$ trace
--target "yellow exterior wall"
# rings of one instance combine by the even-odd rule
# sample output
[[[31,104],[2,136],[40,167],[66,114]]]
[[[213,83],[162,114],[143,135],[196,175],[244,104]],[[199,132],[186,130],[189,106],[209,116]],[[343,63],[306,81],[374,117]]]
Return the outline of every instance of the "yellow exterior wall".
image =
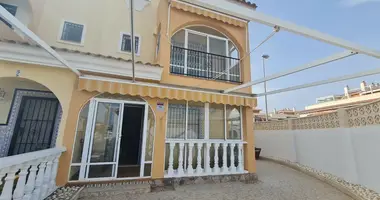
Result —
[[[39,23],[35,22],[36,25],[35,30],[36,34],[42,38],[49,44],[53,46],[97,54],[100,54],[127,59],[132,59],[129,53],[121,53],[119,48],[120,36],[121,32],[130,33],[130,9],[124,0],[118,1],[90,0],[83,0],[79,1],[75,0],[49,0],[44,3],[44,8]],[[141,45],[141,54],[136,57],[136,61],[153,62],[155,49],[155,39],[153,35],[156,27],[157,7],[160,0],[153,0],[141,11],[135,11],[135,35],[140,35]],[[61,27],[63,20],[66,20],[85,25],[84,45],[74,45],[60,42],[59,39]]]
[[[79,114],[82,108],[90,99],[99,93],[74,90],[72,92],[73,99],[70,102],[70,106],[68,111],[70,118],[68,118],[65,127],[65,133],[63,137],[63,144],[67,149],[65,153],[60,157],[58,174],[57,175],[57,185],[63,185],[67,183],[68,179],[72,155],[74,141],[75,139],[76,130]]]
[[[186,27],[194,25],[202,25],[210,27],[224,34],[235,44],[239,51],[241,58],[245,57],[241,64],[241,73],[243,82],[248,82],[251,80],[250,69],[250,58],[245,56],[247,53],[247,40],[246,33],[248,27],[244,27],[244,28],[231,25],[206,17],[173,8],[170,11],[170,18],[169,33],[167,36],[168,24],[168,7],[169,5],[167,1],[161,1],[158,7],[159,11],[157,19],[157,27],[161,25],[161,36],[160,51],[156,60],[164,69],[161,82],[163,83],[179,85],[221,90],[233,87],[239,84],[234,83],[230,83],[222,81],[216,81],[170,74],[170,53],[171,49],[170,44],[170,38],[179,30]],[[251,91],[250,87],[241,90],[241,92],[245,92],[250,93]]]
[[[68,111],[72,92],[76,86],[75,84],[77,79],[76,75],[67,69],[63,69],[47,67],[43,67],[34,65],[24,64],[9,62],[0,61],[0,72],[1,70],[0,78],[5,77],[16,77],[17,70],[19,70],[19,77],[28,79],[36,82],[41,84],[53,92],[58,99],[61,105],[63,111],[62,116],[59,132],[56,144],[59,146],[62,146],[62,141],[66,120],[68,117]]]
[[[88,0],[77,1],[73,0],[36,0],[36,4],[31,6],[35,17],[29,27],[49,45],[63,48],[130,59],[130,54],[119,53],[120,32],[130,32],[129,9],[124,1],[120,1]],[[193,25],[204,25],[215,29],[226,35],[237,46],[241,58],[245,57],[241,65],[242,81],[250,82],[250,58],[245,56],[249,50],[247,48],[247,27],[239,27],[227,24],[213,19],[172,8],[168,25],[168,0],[152,0],[150,4],[141,11],[135,11],[135,33],[141,36],[141,54],[136,57],[137,61],[157,63],[164,67],[161,83],[221,90],[236,86],[237,84],[218,81],[214,81],[170,74],[170,37],[177,31],[185,27]],[[67,147],[67,151],[61,156],[57,180],[59,186],[67,183],[78,116],[82,107],[93,97],[99,93],[81,91],[77,91],[77,76],[67,69],[54,68],[0,61],[0,77],[15,77],[16,71],[20,70],[20,77],[35,81],[43,85],[53,92],[60,101],[63,111],[57,144]],[[168,106],[168,100],[156,99],[147,99],[155,113],[156,121],[156,128],[154,148],[152,178],[163,178],[164,174],[165,150],[166,117]],[[244,139],[247,143],[244,148],[245,154],[245,169],[251,172],[256,172],[254,156],[253,115],[251,108],[245,107],[243,111],[243,130]],[[85,25],[86,32],[83,46],[63,43],[58,40],[60,29],[64,19]],[[159,53],[156,59],[156,38],[154,34],[158,26],[161,26],[161,45]],[[156,102],[163,102],[165,106],[165,111],[156,112]],[[250,87],[240,91],[251,93]]]
[[[254,141],[253,121],[253,112],[252,108],[246,107],[243,110],[243,137],[246,144],[244,144],[244,169],[251,173],[256,173],[256,163],[254,146],[255,140]]]
[[[3,88],[6,93],[4,100],[0,100],[0,124],[6,124],[10,112],[15,90],[18,89],[38,90],[39,91],[50,91],[46,87],[38,83],[31,81],[27,79],[5,77],[7,78],[0,78],[0,88]]]

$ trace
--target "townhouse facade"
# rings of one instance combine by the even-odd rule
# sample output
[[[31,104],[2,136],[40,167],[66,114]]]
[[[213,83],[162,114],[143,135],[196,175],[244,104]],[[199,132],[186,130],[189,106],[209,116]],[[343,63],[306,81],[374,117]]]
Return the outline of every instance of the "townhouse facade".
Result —
[[[65,148],[51,160],[30,164],[37,169],[57,173],[56,184],[63,185],[69,182],[80,182],[175,178],[182,177],[218,175],[252,174],[256,172],[254,151],[253,110],[256,106],[256,99],[250,95],[252,89],[248,88],[233,93],[223,95],[220,91],[251,81],[248,20],[225,14],[222,8],[227,8],[237,12],[241,9],[248,9],[255,13],[256,4],[238,0],[207,1],[215,6],[215,10],[202,6],[206,1],[158,0],[136,0],[134,7],[134,37],[132,39],[129,1],[71,0],[62,1],[52,0],[25,1],[21,0],[0,0],[1,5],[50,46],[81,73],[80,77],[68,69],[37,45],[33,44],[2,18],[0,24],[0,158],[36,153],[58,147]],[[134,69],[131,58],[132,48],[136,51]]]

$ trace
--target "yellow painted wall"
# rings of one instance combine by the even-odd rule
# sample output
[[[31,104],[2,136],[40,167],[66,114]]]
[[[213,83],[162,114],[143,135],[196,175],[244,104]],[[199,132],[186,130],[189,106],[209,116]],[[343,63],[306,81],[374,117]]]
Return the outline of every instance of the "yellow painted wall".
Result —
[[[24,64],[9,62],[0,61],[0,79],[4,77],[16,77],[17,70],[19,70],[19,77],[31,80],[43,85],[44,86],[54,93],[60,102],[63,111],[62,116],[58,137],[56,142],[57,146],[63,146],[62,139],[64,134],[66,121],[68,117],[69,104],[71,100],[71,95],[76,83],[77,76],[68,69],[53,68],[51,67],[44,67],[33,65]]]
[[[44,41],[53,46],[98,54],[108,55],[127,59],[131,58],[130,54],[119,52],[120,32],[125,32],[130,33],[130,12],[125,0],[115,1],[93,0],[83,0],[79,1],[75,0],[50,0],[45,2],[43,12],[35,31]],[[156,26],[157,7],[159,0],[153,0],[141,11],[135,11],[135,34],[141,36],[141,54],[135,60],[153,63],[155,48],[155,39],[153,34]],[[83,46],[63,43],[58,40],[63,20],[67,20],[84,25],[86,30]]]
[[[203,25],[210,27],[217,30],[227,36],[231,40],[232,40],[237,47],[240,53],[240,58],[245,57],[248,51],[246,46],[247,40],[246,33],[247,27],[244,28],[231,25],[206,17],[173,8],[171,8],[170,15],[170,24],[168,29],[168,1],[161,1],[158,7],[159,10],[157,20],[157,26],[161,26],[161,42],[159,54],[156,60],[164,69],[162,77],[162,83],[174,84],[179,85],[221,90],[233,87],[240,84],[233,83],[229,83],[222,81],[215,81],[203,79],[170,74],[170,37],[179,30],[188,26]],[[251,81],[250,60],[249,56],[243,59],[241,66],[242,70],[242,78],[243,82],[247,82]],[[241,89],[241,92],[251,92],[251,88]]]
[[[0,78],[0,88],[4,89],[4,90],[6,94],[4,99],[2,101],[0,98],[0,124],[6,124],[7,122],[8,116],[10,112],[15,90],[18,89],[38,90],[39,91],[50,91],[46,87],[40,84],[33,81],[31,81],[27,79],[5,77],[7,78]]]

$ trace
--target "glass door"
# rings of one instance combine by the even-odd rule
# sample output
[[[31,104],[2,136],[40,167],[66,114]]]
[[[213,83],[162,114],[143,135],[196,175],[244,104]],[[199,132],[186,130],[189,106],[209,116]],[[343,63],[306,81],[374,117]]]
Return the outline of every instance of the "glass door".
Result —
[[[228,52],[228,44],[227,40],[219,38],[209,36],[208,52],[211,53],[209,62],[210,64],[211,77],[216,78],[214,79],[228,80],[227,77],[229,77],[228,62],[227,54]]]
[[[104,178],[106,179],[115,178],[117,173],[119,144],[123,112],[123,104],[118,102],[114,102],[94,100],[90,113],[93,113],[88,123],[89,128],[86,135],[90,137],[86,137],[88,147],[88,151],[85,156],[86,162],[85,179],[100,179]]]

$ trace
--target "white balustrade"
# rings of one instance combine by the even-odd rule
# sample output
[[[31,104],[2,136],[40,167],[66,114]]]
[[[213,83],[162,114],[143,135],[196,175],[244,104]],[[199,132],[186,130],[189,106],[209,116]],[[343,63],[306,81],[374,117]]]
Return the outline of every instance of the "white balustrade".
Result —
[[[174,177],[197,176],[217,175],[234,174],[241,174],[246,173],[244,170],[244,166],[243,141],[230,140],[170,140],[172,139],[166,141],[169,147],[167,150],[169,151],[167,162],[167,170],[164,177]],[[178,145],[178,149],[174,148]],[[197,163],[194,166],[193,163]]]
[[[55,191],[56,187],[56,176],[58,168],[58,161],[61,153],[65,151],[65,148],[53,148],[49,149],[33,152],[12,156],[0,158],[0,180],[4,178],[4,183],[3,188],[0,192],[0,200],[41,200],[45,198]]]

